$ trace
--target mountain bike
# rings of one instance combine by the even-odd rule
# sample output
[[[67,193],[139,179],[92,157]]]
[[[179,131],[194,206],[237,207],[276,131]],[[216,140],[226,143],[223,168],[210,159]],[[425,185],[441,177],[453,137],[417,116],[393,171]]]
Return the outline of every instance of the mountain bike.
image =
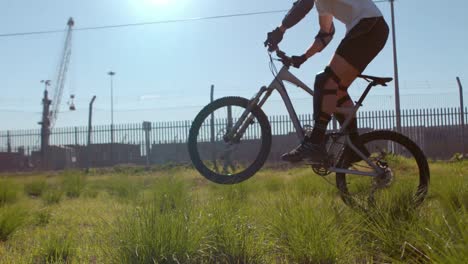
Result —
[[[269,52],[270,66],[274,79],[268,87],[264,86],[249,100],[241,97],[226,97],[215,100],[203,108],[195,118],[190,129],[188,143],[189,154],[194,166],[206,179],[219,184],[235,184],[247,180],[260,170],[268,158],[272,143],[272,131],[269,120],[261,108],[275,90],[279,93],[286,107],[298,140],[302,141],[311,128],[302,126],[285,87],[284,82],[291,83],[312,96],[314,91],[292,74],[289,69],[292,65],[291,58],[278,49],[275,56]],[[315,173],[324,177],[332,173],[336,173],[336,185],[344,202],[349,205],[355,205],[367,208],[384,202],[392,196],[391,188],[398,195],[409,194],[412,204],[419,205],[424,199],[428,191],[430,173],[426,157],[416,143],[400,133],[385,130],[373,131],[360,135],[359,139],[370,152],[370,156],[364,155],[352,142],[346,129],[372,88],[378,86],[385,86],[394,79],[363,75],[358,76],[367,81],[368,85],[359,99],[352,108],[339,108],[338,112],[350,111],[351,113],[338,130],[327,133],[327,147],[328,155],[322,162],[309,164]],[[351,163],[345,151],[346,147],[350,149],[347,153],[353,153],[361,158],[361,162]],[[283,65],[278,73],[274,61],[280,61]]]

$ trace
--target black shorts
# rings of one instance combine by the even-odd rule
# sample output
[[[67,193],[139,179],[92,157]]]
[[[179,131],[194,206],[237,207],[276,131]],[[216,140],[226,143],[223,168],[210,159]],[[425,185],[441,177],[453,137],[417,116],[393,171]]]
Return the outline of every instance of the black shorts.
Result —
[[[352,28],[341,42],[336,51],[336,53],[342,57],[362,73],[368,65],[378,54],[383,48],[388,38],[389,28],[383,17],[375,17],[373,18],[363,18],[358,24]]]

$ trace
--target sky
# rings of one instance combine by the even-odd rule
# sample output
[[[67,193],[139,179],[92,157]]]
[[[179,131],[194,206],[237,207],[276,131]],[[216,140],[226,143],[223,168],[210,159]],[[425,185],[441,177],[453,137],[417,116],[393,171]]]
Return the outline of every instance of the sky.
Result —
[[[98,0],[40,0],[0,0],[0,34],[55,30],[65,30],[68,17],[75,19],[71,59],[59,115],[55,127],[87,126],[89,101],[96,94],[93,120],[95,124],[110,124],[110,78],[106,73],[114,70],[114,123],[137,123],[193,119],[199,110],[209,102],[210,86],[215,84],[215,98],[232,95],[251,98],[262,85],[268,85],[273,78],[268,65],[268,56],[263,44],[267,33],[279,25],[285,13],[278,13],[239,17],[94,30],[79,30],[80,28],[194,18],[289,9],[293,0]],[[455,77],[460,76],[463,85],[468,87],[468,55],[466,51],[468,18],[468,2],[463,0],[440,1],[432,0],[400,0],[395,2],[397,44],[400,80],[401,105],[403,109],[459,106],[458,88]],[[55,80],[66,33],[62,31],[57,33],[8,37],[0,37],[0,78],[3,93],[0,97],[0,130],[37,129],[42,109],[41,102],[44,86],[40,81],[46,79]],[[302,21],[287,32],[280,47],[290,55],[300,55],[308,48],[318,30],[317,13],[315,9]],[[326,50],[312,58],[299,69],[290,70],[312,88],[316,73],[326,66],[345,33],[344,25],[336,21],[337,32],[334,39]],[[363,111],[394,109],[394,86],[388,87],[375,89],[364,103]],[[381,76],[393,76],[392,38],[390,38],[385,48],[366,70],[365,74]],[[304,92],[291,86],[288,90],[298,113],[311,113],[313,100]],[[287,113],[277,94],[265,106],[265,112],[271,115]],[[349,90],[354,99],[362,93],[365,84],[361,81],[355,83]],[[390,23],[390,3],[377,3],[386,19]],[[74,93],[77,111],[70,112],[66,103],[70,95]]]

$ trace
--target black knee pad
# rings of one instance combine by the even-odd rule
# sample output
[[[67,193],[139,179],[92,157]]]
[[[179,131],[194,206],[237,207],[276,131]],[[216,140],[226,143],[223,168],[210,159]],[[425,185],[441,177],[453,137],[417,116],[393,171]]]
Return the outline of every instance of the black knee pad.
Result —
[[[358,129],[357,122],[357,118],[353,117],[348,125],[346,132],[351,133],[356,132],[357,134]],[[336,120],[338,121],[341,126],[343,125],[346,119],[346,116],[340,113],[336,113],[335,116]]]
[[[331,116],[327,113],[323,113],[322,110],[323,97],[326,95],[336,95],[337,91],[337,88],[332,90],[325,90],[325,85],[328,80],[332,79],[338,86],[341,81],[340,79],[333,71],[330,67],[326,67],[324,71],[316,75],[314,87],[314,120],[317,121],[321,118],[330,120]]]
[[[353,102],[352,101],[352,100],[350,96],[349,95],[349,94],[346,95],[338,99],[337,102],[336,106],[339,107],[340,107],[345,103],[349,101]]]

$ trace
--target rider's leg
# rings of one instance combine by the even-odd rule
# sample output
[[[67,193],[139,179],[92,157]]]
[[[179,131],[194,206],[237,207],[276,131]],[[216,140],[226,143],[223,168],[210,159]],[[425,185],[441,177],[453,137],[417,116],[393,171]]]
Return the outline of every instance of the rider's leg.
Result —
[[[349,136],[351,141],[366,157],[371,156],[369,152],[362,142],[360,140],[358,131],[357,120],[356,116],[354,116],[352,111],[354,104],[347,91],[349,86],[340,86],[337,95],[338,99],[337,102],[337,112],[334,114],[340,125],[343,125],[346,120],[351,116],[351,120],[348,124],[346,130]],[[350,148],[346,147],[344,152],[347,159],[347,162],[352,163],[358,162],[363,159],[353,152]]]
[[[334,81],[333,87],[336,93],[332,96],[314,96],[314,117],[315,125],[312,131],[311,140],[314,142],[323,142],[325,132],[322,128],[327,126],[330,119],[326,120],[325,117],[331,117],[331,115],[336,113],[338,104],[341,106],[349,105],[353,104],[347,92],[347,88],[356,78],[359,74],[361,72],[357,69],[338,54],[335,54],[330,64],[330,67],[334,73],[338,78]],[[330,81],[322,87],[322,91],[327,91],[331,86]],[[316,95],[320,89],[320,87],[315,86]],[[317,140],[313,138],[317,136]]]
[[[316,95],[314,98],[314,118],[315,124],[310,138],[306,138],[300,145],[288,153],[283,155],[282,159],[287,161],[294,162],[299,161],[307,157],[313,161],[322,160],[326,157],[326,151],[324,145],[325,131],[330,119],[331,115],[336,112],[337,92],[339,86],[348,87],[354,80],[367,66],[380,51],[385,44],[388,36],[388,26],[382,16],[380,17],[363,19],[349,32],[339,45],[335,54],[327,70],[320,74],[321,78],[317,77],[315,89]],[[355,126],[357,132],[357,121]]]
[[[384,47],[388,37],[389,30],[388,26],[383,17],[370,18],[363,19],[352,29],[347,34],[338,47],[330,65],[331,68],[340,79],[339,86],[344,88],[344,93],[338,89],[337,93],[340,97],[338,102],[351,106],[352,102],[347,94],[346,87],[349,87],[359,74],[363,72],[368,65]],[[369,156],[368,152],[363,145],[359,141],[359,137],[357,127],[357,121],[354,116],[348,127],[350,133],[350,137],[353,142],[365,155]],[[351,157],[350,161],[359,161],[360,157]],[[346,96],[343,100],[340,95]],[[336,103],[331,106],[337,107]],[[330,112],[335,113],[336,111]]]
[[[325,133],[328,124],[331,119],[331,115],[335,112],[336,106],[336,100],[337,92],[339,85],[341,81],[340,77],[334,72],[330,66],[325,68],[325,70],[316,76],[314,90],[315,94],[314,99],[314,116],[313,114],[314,122],[314,127],[310,136],[305,139],[308,142],[316,144],[322,143],[324,141]]]
[[[352,109],[353,111],[354,104],[348,92],[349,86],[347,82],[346,84],[341,84],[338,90],[337,95],[337,99],[335,116],[342,127],[346,119],[351,116],[351,119],[347,127],[348,133],[352,133],[357,132],[357,121],[356,116],[352,116],[353,114]]]
[[[282,156],[282,160],[293,162],[301,161],[305,158],[315,162],[323,160],[327,155],[325,147],[325,133],[332,114],[334,114],[336,110],[337,98],[337,91],[341,83],[349,83],[356,78],[359,73],[356,69],[339,55],[335,54],[330,64],[323,72],[318,74],[316,78],[314,90],[315,94],[314,99],[314,127],[310,136],[305,138],[303,142],[296,148]]]

